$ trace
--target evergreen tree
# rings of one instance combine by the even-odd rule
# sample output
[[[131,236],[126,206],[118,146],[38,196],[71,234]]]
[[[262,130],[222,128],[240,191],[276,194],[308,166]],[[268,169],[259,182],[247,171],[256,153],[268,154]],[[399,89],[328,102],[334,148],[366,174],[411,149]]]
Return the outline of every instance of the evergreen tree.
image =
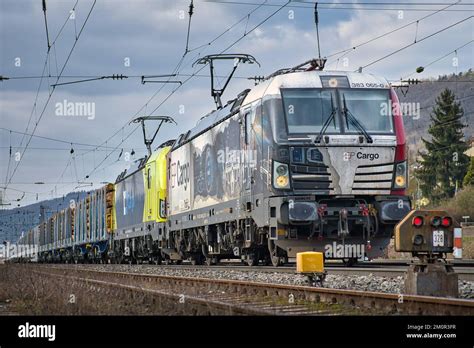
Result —
[[[470,161],[470,165],[468,169],[467,173],[464,178],[463,182],[463,186],[466,187],[471,185],[474,186],[474,157],[471,157]]]
[[[468,145],[464,140],[463,128],[465,127],[461,120],[464,113],[459,103],[455,102],[455,96],[453,92],[446,88],[436,99],[436,105],[430,115],[431,123],[427,132],[431,135],[431,141],[421,138],[424,144],[427,152],[423,153],[419,153],[422,159],[420,168],[415,171],[415,177],[420,181],[420,188],[424,197],[427,197],[432,203],[436,203],[443,199],[453,197],[457,189],[460,189],[469,164],[469,157],[463,153],[468,149]]]

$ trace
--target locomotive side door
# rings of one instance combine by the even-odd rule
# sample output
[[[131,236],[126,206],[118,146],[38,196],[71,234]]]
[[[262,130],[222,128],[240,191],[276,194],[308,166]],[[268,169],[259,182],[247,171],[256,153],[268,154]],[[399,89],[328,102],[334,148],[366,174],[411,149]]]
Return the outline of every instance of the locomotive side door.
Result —
[[[254,181],[254,165],[252,164],[253,150],[255,147],[255,138],[253,135],[253,122],[255,115],[255,109],[248,107],[241,111],[241,145],[242,153],[240,154],[241,164],[241,174],[242,182],[241,201],[244,208],[249,213],[252,209],[252,185]]]

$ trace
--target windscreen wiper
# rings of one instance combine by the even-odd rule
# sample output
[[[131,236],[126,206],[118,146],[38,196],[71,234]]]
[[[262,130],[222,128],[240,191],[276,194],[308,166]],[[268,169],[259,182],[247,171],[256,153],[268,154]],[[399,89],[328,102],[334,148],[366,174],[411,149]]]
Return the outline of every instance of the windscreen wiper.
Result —
[[[323,125],[320,132],[313,142],[318,143],[320,142],[322,137],[327,129],[332,120],[335,119],[336,114],[337,112],[337,108],[334,107],[333,102],[333,97],[331,94],[331,105],[332,111],[331,113]]]
[[[348,120],[358,129],[359,133],[363,134],[366,139],[368,143],[373,143],[373,139],[372,138],[368,133],[366,129],[357,119],[351,112],[347,107],[346,102],[345,96],[343,93],[343,113],[346,118],[346,120]]]

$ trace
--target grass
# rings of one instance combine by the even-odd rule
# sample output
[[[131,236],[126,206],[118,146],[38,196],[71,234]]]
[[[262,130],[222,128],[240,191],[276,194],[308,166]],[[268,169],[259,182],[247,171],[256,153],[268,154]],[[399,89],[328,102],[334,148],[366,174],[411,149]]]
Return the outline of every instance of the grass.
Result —
[[[10,311],[23,315],[184,315],[189,314],[186,306],[179,307],[180,311],[176,312],[178,307],[173,301],[148,295],[144,292],[135,292],[131,293],[124,290],[114,288],[113,290],[107,292],[103,289],[99,291],[97,287],[86,285],[81,281],[67,280],[57,277],[45,277],[33,272],[34,265],[22,264],[0,265],[0,301],[11,300]]]
[[[474,237],[470,236],[463,236],[463,259],[474,259]]]

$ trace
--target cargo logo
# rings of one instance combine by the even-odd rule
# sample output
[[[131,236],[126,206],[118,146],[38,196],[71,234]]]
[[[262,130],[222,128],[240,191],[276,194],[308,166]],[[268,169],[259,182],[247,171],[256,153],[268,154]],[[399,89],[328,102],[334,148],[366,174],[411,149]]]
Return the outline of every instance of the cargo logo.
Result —
[[[55,325],[39,325],[29,324],[29,322],[24,323],[26,324],[18,326],[18,338],[46,338],[50,341],[55,341]]]
[[[328,258],[352,258],[363,259],[365,256],[365,244],[337,244],[336,242],[332,242],[334,243],[325,245],[324,249],[325,257]]]
[[[177,177],[176,175],[177,181],[177,186],[184,186],[184,190],[186,190],[190,180],[189,177],[189,163],[180,164],[179,160],[177,163]]]
[[[345,152],[344,151],[343,156],[344,161],[348,161],[355,157],[358,159],[367,159],[371,161],[376,160],[374,159],[379,159],[379,154],[370,154],[359,152]]]
[[[95,102],[71,102],[65,99],[63,102],[59,102],[55,104],[55,112],[56,116],[78,116],[78,117],[82,116],[86,117],[91,120],[95,119]]]

